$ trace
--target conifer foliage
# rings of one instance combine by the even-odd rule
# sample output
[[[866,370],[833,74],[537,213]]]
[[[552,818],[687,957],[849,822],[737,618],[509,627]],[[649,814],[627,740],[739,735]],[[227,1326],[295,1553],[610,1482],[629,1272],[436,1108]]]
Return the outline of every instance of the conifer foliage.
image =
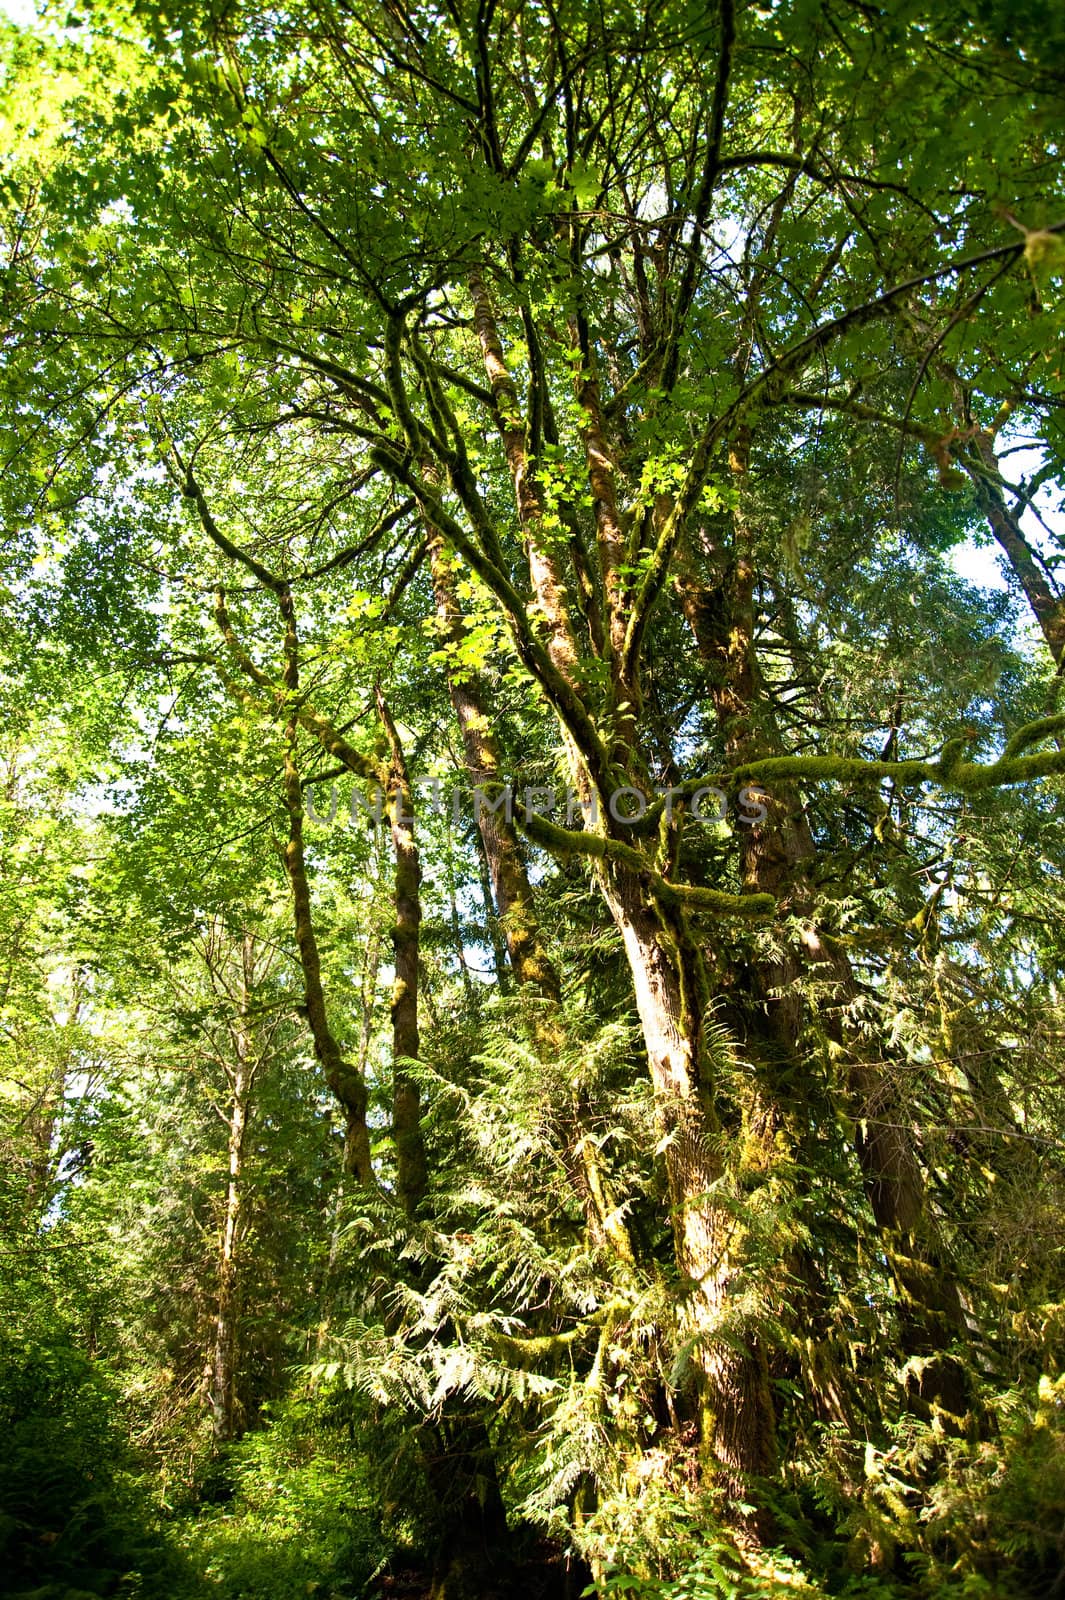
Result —
[[[74,12],[46,2],[36,25],[2,32],[3,477],[0,972],[1,1228],[11,1361],[0,1392],[20,1480],[0,1472],[0,1525],[20,1594],[430,1594],[437,1600],[552,1593],[674,1597],[1046,1595],[1065,1572],[1062,975],[1065,605],[1062,577],[1065,22],[1039,3],[460,0],[94,1]],[[982,550],[991,586],[965,578]]]

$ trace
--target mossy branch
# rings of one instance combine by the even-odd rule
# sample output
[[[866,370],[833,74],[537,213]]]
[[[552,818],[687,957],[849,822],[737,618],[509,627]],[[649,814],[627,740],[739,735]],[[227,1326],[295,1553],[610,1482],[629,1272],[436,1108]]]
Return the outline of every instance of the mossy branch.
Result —
[[[1045,717],[1022,726],[1008,741],[1003,752],[1002,760],[1011,760],[1036,743],[1065,731],[1065,715],[1058,714]]]
[[[760,920],[772,917],[776,908],[775,898],[769,893],[735,894],[706,887],[678,884],[655,875],[652,887],[654,895],[662,904],[694,912],[705,911],[721,916]]]
[[[589,858],[613,862],[640,874],[646,885],[648,894],[665,906],[684,910],[710,912],[714,915],[758,919],[772,916],[776,903],[770,894],[738,895],[710,888],[674,883],[658,874],[640,851],[621,841],[599,834],[568,829],[537,813],[526,812],[518,823],[532,840],[557,855],[583,855]]]
[[[536,1361],[552,1354],[566,1349],[596,1329],[609,1331],[615,1328],[621,1319],[633,1311],[629,1300],[616,1296],[605,1302],[581,1322],[570,1328],[551,1334],[523,1337],[494,1332],[490,1336],[492,1344],[516,1363]]]
[[[638,850],[620,841],[601,834],[565,828],[539,813],[523,811],[516,819],[522,829],[533,841],[558,856],[582,855],[595,860],[610,860],[641,873],[651,871],[647,858]]]
[[[1024,756],[1020,753],[1032,745],[1065,730],[1065,714],[1037,719],[1017,730],[1008,741],[1001,757],[989,764],[964,760],[964,751],[975,735],[952,739],[944,745],[938,757],[893,761],[829,755],[776,756],[753,760],[726,772],[708,775],[672,787],[673,798],[687,796],[707,787],[731,788],[745,784],[769,785],[773,780],[848,783],[891,780],[906,788],[928,783],[950,791],[969,794],[1065,774],[1065,750]]]

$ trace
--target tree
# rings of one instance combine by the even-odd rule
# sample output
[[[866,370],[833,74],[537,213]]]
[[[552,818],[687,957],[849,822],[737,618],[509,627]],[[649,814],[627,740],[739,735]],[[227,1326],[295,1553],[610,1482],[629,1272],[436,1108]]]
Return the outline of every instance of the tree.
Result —
[[[301,5],[268,12],[94,8],[87,87],[45,96],[11,194],[10,398],[18,438],[8,515],[60,518],[68,585],[101,562],[102,583],[72,608],[82,630],[105,608],[107,637],[131,636],[143,668],[189,666],[283,736],[288,868],[309,1020],[325,1079],[347,1108],[352,1166],[367,1191],[379,1184],[359,1072],[350,1075],[329,1019],[303,835],[308,763],[328,758],[386,795],[394,855],[393,1129],[396,1197],[409,1225],[443,1228],[417,1069],[426,999],[414,778],[452,715],[509,959],[521,990],[542,1000],[533,1040],[543,1046],[565,985],[527,862],[591,886],[626,962],[655,1108],[641,1160],[663,1166],[679,1363],[694,1389],[706,1482],[746,1505],[779,1466],[777,1376],[804,1315],[823,1322],[869,1236],[896,1290],[913,1407],[963,1418],[973,1398],[946,1346],[971,1341],[979,1266],[959,1245],[966,1210],[945,1193],[919,1108],[932,1104],[954,1125],[959,1074],[987,1117],[1009,1121],[1009,1072],[969,1077],[946,975],[967,937],[949,902],[968,870],[947,863],[973,830],[994,837],[1001,794],[1063,774],[1056,676],[1009,650],[992,615],[943,574],[942,554],[985,520],[1060,664],[1060,598],[1052,567],[1019,518],[1062,465],[1059,290],[1064,222],[1051,107],[1060,81],[1044,18],[888,5],[873,19],[838,4],[734,7],[715,8]],[[659,1264],[658,1245],[637,1249],[604,1163],[584,1161],[584,1225],[613,1251],[615,1278]],[[1043,465],[1012,487],[999,474],[1007,428],[1039,436]],[[24,82],[76,48],[48,37],[17,48]],[[147,566],[164,621],[150,642],[134,622]],[[589,1157],[593,1108],[578,1101],[571,1151]],[[542,775],[568,790],[554,810],[524,790]],[[196,690],[203,734],[219,712],[214,685]],[[698,801],[719,789],[724,824],[700,824]],[[802,1371],[824,1415],[836,1381]],[[827,1194],[843,1234],[828,1242],[817,1210]],[[839,1222],[852,1206],[869,1206],[868,1236]],[[775,1250],[787,1259],[788,1287],[768,1271]],[[54,135],[57,96],[73,132]],[[497,727],[489,686],[505,686]]]

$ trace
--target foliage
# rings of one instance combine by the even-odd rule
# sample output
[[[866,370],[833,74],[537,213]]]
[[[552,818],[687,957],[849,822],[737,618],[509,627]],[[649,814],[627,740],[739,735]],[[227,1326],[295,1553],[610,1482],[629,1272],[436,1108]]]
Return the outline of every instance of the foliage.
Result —
[[[296,1400],[272,1411],[264,1427],[232,1446],[219,1470],[229,1491],[175,1527],[175,1537],[198,1583],[194,1591],[249,1600],[286,1600],[311,1593],[361,1594],[386,1564],[392,1549],[381,1536],[378,1510],[365,1484],[365,1464],[321,1416]]]
[[[0,1472],[0,1531],[7,1589],[13,1595],[43,1594],[57,1597],[151,1593],[181,1570],[168,1556],[155,1523],[148,1490],[126,1440],[116,1386],[86,1358],[73,1329],[64,1323],[41,1284],[23,1281],[12,1298],[10,1280],[4,1287],[0,1409],[5,1445]]]
[[[1035,4],[605,1],[284,0],[277,6],[99,0],[0,37],[3,552],[0,561],[0,1227],[14,1305],[1,1398],[14,1444],[2,1478],[21,1586],[270,1596],[369,1587],[386,1556],[422,1562],[436,1600],[536,1587],[535,1538],[604,1593],[674,1596],[1037,1594],[1061,1564],[1065,1086],[1061,1000],[1065,622],[1060,515],[1065,458],[1061,18]],[[981,592],[953,564],[978,539],[1002,552],[1004,587]]]

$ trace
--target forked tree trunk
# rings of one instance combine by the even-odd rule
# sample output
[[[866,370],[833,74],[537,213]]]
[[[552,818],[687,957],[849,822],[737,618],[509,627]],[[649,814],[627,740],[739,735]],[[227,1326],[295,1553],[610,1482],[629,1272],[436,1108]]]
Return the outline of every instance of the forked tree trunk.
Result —
[[[775,1426],[764,1353],[754,1340],[739,1346],[726,1324],[738,1266],[731,1249],[734,1233],[731,1213],[714,1190],[725,1173],[702,1044],[703,1017],[707,1000],[700,959],[680,919],[668,931],[639,871],[602,863],[599,884],[624,945],[646,1045],[665,1160],[678,1271],[681,1277],[681,1320],[699,1393],[703,1439],[711,1475],[736,1491],[746,1475],[764,1473],[775,1458]],[[625,769],[638,774],[642,764],[634,739],[639,687],[625,669],[625,587],[619,565],[618,527],[612,487],[614,470],[594,388],[577,375],[578,399],[586,419],[584,440],[596,518],[601,575],[607,614],[602,639],[610,659],[612,728],[605,746],[585,708],[563,574],[551,541],[544,537],[542,498],[528,459],[521,408],[482,278],[471,279],[475,327],[494,400],[529,563],[529,578],[543,624],[550,694],[563,726],[572,782],[583,799],[610,786]]]
[[[533,1026],[538,1045],[549,1054],[559,1041],[555,1009],[561,1001],[561,980],[546,948],[526,864],[524,848],[514,822],[504,808],[474,803],[474,812],[509,962],[519,988],[549,1002]],[[471,668],[455,666],[457,652],[466,636],[466,626],[455,590],[454,569],[438,535],[432,532],[430,545],[437,614],[442,636],[449,645],[447,673],[450,697],[462,739],[465,765],[471,791],[492,799],[502,771],[497,739],[491,722],[491,699],[480,676]],[[575,1136],[567,1154],[575,1185],[582,1198],[586,1221],[593,1239],[631,1267],[634,1263],[632,1243],[598,1147],[583,1125],[583,1101],[574,1105]]]

